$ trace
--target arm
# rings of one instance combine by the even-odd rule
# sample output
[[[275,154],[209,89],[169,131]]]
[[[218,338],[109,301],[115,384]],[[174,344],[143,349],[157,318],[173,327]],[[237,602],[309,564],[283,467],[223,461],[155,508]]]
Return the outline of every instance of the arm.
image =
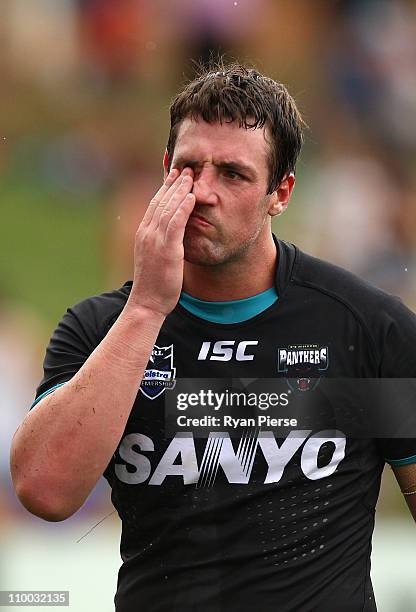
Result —
[[[79,509],[106,468],[121,438],[153,346],[166,316],[175,306],[179,298],[183,277],[183,237],[186,224],[195,202],[194,196],[189,194],[193,184],[191,171],[187,169],[178,178],[178,172],[171,174],[152,201],[136,234],[134,280],[130,295],[125,307],[115,324],[70,381],[42,399],[27,416],[14,435],[10,456],[12,480],[19,499],[30,512],[47,520],[64,520]]]
[[[379,437],[378,442],[382,457],[390,465],[412,515],[416,522],[416,493],[411,493],[416,491],[416,463],[404,461],[412,461],[416,453],[414,404],[416,393],[415,345],[416,339],[416,315],[411,311],[397,298],[390,297],[380,302],[381,326],[379,333],[381,344],[380,377],[390,379],[385,388],[379,387],[383,390],[378,403],[384,408],[388,424],[387,428],[394,434],[391,438]],[[392,418],[389,409],[394,410]]]
[[[416,521],[416,463],[412,463],[407,465],[397,466],[392,467],[395,477],[406,500],[407,504],[414,519]]]

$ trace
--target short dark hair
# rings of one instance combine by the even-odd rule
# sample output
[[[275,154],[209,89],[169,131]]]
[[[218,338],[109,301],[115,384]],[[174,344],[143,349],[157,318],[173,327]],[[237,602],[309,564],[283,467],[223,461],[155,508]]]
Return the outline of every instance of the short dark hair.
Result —
[[[269,179],[268,194],[276,189],[287,173],[295,172],[296,162],[302,146],[304,122],[294,100],[283,84],[263,75],[255,69],[247,67],[237,62],[233,62],[226,65],[221,61],[201,69],[197,77],[186,85],[184,89],[175,97],[170,107],[171,126],[167,146],[168,157],[170,166],[180,124],[186,118],[196,119],[200,118],[209,123],[238,122],[239,127],[250,129],[266,127],[270,134]]]

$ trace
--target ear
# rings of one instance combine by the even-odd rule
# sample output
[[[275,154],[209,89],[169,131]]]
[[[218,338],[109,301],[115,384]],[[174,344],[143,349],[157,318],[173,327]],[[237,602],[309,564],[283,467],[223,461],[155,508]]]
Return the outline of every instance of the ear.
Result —
[[[164,177],[165,178],[166,178],[169,171],[169,158],[168,153],[166,148],[164,154],[163,159]]]
[[[294,187],[295,181],[295,177],[292,172],[284,177],[280,184],[276,189],[270,196],[269,207],[268,212],[270,216],[274,216],[282,214],[286,209],[289,203],[290,198]]]

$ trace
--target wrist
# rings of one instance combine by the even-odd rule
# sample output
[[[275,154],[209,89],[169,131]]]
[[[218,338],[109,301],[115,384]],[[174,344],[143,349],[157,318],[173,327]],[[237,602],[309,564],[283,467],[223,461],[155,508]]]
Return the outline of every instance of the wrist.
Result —
[[[128,300],[122,312],[122,317],[133,322],[146,322],[148,325],[160,328],[166,318],[166,314],[154,309],[150,308],[147,306],[136,304]]]

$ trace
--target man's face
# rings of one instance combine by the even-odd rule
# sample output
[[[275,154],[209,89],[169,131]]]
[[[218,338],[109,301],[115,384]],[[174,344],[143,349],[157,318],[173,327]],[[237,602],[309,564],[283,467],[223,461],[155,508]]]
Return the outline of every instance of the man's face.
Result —
[[[236,123],[210,124],[200,119],[196,121],[186,118],[179,127],[171,167],[181,169],[191,167],[194,173],[194,183],[193,192],[196,198],[195,208],[186,226],[184,239],[185,259],[190,263],[204,265],[216,265],[239,259],[255,243],[260,244],[270,232],[270,217],[268,213],[271,196],[267,194],[269,175],[267,159],[269,146],[265,139],[264,129],[242,129]]]

